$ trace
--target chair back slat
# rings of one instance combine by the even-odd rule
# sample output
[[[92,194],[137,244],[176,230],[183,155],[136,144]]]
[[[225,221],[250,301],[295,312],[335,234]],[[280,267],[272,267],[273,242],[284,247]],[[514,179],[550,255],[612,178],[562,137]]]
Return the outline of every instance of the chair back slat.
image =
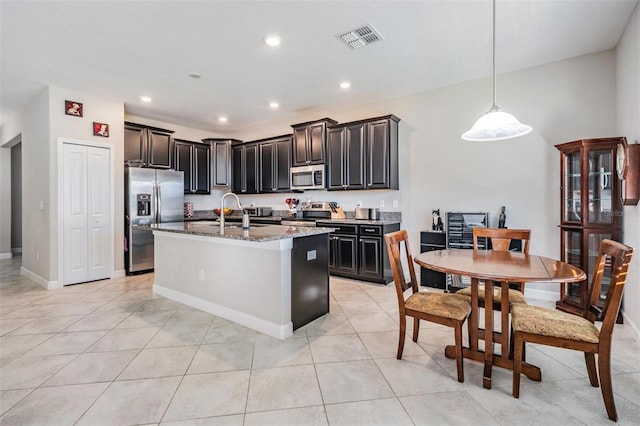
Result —
[[[385,234],[385,242],[387,246],[388,254],[396,288],[401,311],[404,311],[404,292],[411,287],[413,293],[418,292],[418,289],[412,255],[410,249],[409,238],[405,229],[391,233]],[[409,280],[406,279],[402,260],[402,247],[403,245],[409,271]]]
[[[585,311],[584,317],[594,323],[596,316],[595,312],[601,309],[597,307],[600,297],[602,284],[606,269],[610,267],[610,280],[602,309],[602,325],[600,333],[601,338],[611,338],[619,311],[629,266],[633,252],[633,248],[621,243],[611,240],[606,239],[601,242],[599,255],[596,262],[589,294],[589,305]]]
[[[478,250],[478,238],[491,238],[492,248],[495,251],[505,252],[509,251],[511,240],[523,240],[524,244],[523,245],[522,251],[525,255],[529,253],[530,238],[531,231],[527,229],[490,228],[474,227],[473,230],[473,238],[474,250]]]

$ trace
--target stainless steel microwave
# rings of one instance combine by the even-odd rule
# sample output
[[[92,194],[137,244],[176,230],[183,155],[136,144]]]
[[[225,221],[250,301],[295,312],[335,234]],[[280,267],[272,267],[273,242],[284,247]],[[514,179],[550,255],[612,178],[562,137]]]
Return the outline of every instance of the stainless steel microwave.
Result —
[[[323,189],[326,187],[325,176],[325,165],[312,165],[308,166],[291,167],[290,171],[291,175],[291,190],[297,190]]]

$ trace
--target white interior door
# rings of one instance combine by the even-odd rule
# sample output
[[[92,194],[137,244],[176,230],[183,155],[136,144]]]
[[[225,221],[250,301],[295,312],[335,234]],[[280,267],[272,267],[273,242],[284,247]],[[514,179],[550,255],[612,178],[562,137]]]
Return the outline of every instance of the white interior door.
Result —
[[[109,278],[110,222],[110,153],[110,149],[67,143],[63,143],[63,150],[63,254],[63,285]]]

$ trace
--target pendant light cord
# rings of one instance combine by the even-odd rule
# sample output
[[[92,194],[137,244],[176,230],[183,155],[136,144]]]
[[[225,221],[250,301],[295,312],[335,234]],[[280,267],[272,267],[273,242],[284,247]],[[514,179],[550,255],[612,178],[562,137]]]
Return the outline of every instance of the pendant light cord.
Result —
[[[495,11],[496,7],[496,0],[493,0],[493,107],[497,106],[496,105],[496,15]]]

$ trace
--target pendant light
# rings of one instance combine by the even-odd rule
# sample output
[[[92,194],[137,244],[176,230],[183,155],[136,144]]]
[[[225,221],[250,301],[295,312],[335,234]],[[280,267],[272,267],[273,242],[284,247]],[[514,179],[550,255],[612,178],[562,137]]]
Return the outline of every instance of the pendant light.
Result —
[[[496,35],[496,27],[495,0],[493,0],[493,104],[489,111],[477,120],[473,127],[462,135],[462,139],[472,141],[488,141],[503,140],[517,137],[525,135],[532,131],[532,127],[521,123],[512,115],[504,111],[496,105]]]

